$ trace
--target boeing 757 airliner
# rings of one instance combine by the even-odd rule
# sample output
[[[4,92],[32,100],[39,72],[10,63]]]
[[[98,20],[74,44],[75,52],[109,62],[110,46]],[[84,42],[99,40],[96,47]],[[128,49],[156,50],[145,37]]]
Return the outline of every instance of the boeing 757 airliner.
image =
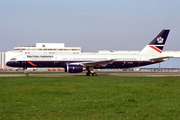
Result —
[[[83,71],[83,69],[86,69],[87,71],[86,75],[88,76],[93,75],[91,76],[95,76],[98,74],[94,72],[94,69],[118,68],[129,68],[143,66],[157,63],[162,62],[167,60],[172,56],[164,56],[161,54],[170,30],[162,30],[155,38],[138,53],[136,54],[122,54],[113,52],[111,53],[61,53],[51,54],[35,53],[19,55],[16,56],[6,63],[7,66],[14,67],[21,67],[25,70],[30,67],[63,67],[65,70],[65,72],[72,73],[78,73]],[[25,73],[26,76],[30,75],[26,72]]]

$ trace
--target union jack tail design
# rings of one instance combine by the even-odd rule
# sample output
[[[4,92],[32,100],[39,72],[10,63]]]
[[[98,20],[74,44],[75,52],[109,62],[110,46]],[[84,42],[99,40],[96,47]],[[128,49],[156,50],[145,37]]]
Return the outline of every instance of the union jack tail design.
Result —
[[[144,49],[139,53],[142,54],[153,55],[157,55],[161,53],[162,53],[162,51],[163,49],[167,38],[170,30],[162,30],[148,45],[144,47]]]

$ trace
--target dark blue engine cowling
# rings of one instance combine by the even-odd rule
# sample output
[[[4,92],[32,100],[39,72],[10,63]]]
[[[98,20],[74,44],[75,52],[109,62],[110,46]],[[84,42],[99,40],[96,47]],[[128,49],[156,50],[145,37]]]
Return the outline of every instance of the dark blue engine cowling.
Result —
[[[66,72],[73,73],[79,73],[83,71],[83,66],[79,65],[67,65]]]

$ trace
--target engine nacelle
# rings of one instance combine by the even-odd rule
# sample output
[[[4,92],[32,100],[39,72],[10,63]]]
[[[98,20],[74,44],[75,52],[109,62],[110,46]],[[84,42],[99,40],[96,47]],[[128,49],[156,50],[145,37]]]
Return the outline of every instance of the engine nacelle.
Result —
[[[83,66],[79,65],[73,65],[69,64],[68,66],[67,64],[67,67],[65,71],[65,72],[72,73],[79,73],[83,71]]]

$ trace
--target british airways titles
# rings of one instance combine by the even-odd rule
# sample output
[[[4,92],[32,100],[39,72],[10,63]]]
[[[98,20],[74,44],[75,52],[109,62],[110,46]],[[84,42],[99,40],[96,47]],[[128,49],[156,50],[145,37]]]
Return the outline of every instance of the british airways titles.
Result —
[[[55,56],[49,55],[27,55],[27,58],[34,59],[50,59],[54,57]]]

